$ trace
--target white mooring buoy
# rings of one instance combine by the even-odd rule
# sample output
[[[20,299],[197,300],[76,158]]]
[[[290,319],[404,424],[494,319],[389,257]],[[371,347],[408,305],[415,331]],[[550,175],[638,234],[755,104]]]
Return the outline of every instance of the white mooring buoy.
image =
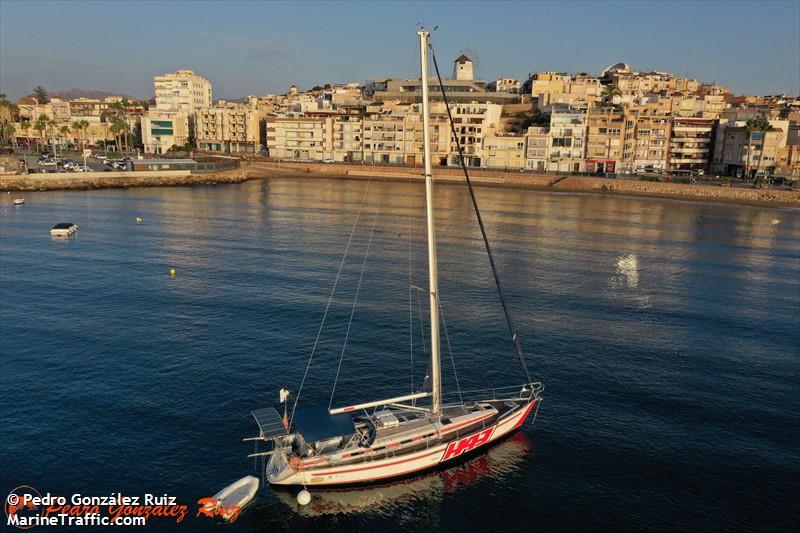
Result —
[[[310,503],[311,499],[311,495],[306,489],[300,491],[297,495],[297,501],[299,505],[304,506]]]

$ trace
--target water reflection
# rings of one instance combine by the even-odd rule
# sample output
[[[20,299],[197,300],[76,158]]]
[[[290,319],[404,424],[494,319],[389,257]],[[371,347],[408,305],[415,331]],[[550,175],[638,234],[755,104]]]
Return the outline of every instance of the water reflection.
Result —
[[[343,514],[382,511],[389,511],[393,508],[415,502],[439,502],[444,494],[451,493],[491,478],[497,480],[516,471],[532,457],[533,444],[529,437],[522,432],[518,432],[493,447],[486,452],[459,465],[440,472],[435,472],[415,478],[375,487],[334,490],[313,490],[311,503],[305,506],[298,506],[293,492],[282,490],[275,491],[278,500],[300,515],[309,517],[333,514]]]

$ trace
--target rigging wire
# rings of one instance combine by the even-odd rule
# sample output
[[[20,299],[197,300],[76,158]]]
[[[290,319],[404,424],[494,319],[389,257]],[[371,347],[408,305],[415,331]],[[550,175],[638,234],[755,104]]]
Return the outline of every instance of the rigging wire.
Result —
[[[463,150],[456,131],[454,121],[440,73],[433,46],[429,43],[432,58],[443,99],[451,128],[451,132],[456,144],[460,162],[468,188],[487,252],[498,293],[515,350],[529,384],[531,380],[514,322],[505,301],[503,286],[499,276],[486,231],[479,209],[476,197],[465,161]]]
[[[354,299],[342,348],[329,403],[328,409],[331,409],[340,371],[350,332],[352,323],[357,306],[360,290],[363,280],[367,262],[369,256],[371,245],[378,216],[380,212],[380,207],[374,213],[367,245],[358,282],[355,293]]]
[[[321,333],[323,329],[338,282],[340,278],[357,225],[367,198],[372,179],[370,176],[366,187],[358,212],[353,224],[343,256],[338,269],[336,277],[327,302],[319,328],[314,342],[304,374],[293,405],[289,422],[288,427],[291,427],[296,408],[305,382],[315,353],[318,345]]]

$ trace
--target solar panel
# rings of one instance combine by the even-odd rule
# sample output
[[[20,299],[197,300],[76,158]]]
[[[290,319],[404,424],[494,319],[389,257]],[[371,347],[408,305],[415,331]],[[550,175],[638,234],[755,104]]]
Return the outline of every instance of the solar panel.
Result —
[[[287,428],[284,426],[282,418],[276,409],[271,407],[254,410],[251,413],[260,428],[260,436],[267,439],[288,435]]]

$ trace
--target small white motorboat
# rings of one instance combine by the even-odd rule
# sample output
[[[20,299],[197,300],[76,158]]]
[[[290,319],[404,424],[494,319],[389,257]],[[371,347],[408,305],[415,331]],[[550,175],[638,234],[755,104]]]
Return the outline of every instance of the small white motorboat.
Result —
[[[224,488],[213,497],[214,502],[206,503],[206,506],[211,505],[215,514],[226,520],[233,521],[237,518],[242,509],[254,499],[257,493],[260,483],[259,478],[252,476],[246,476]]]
[[[17,198],[13,200],[13,204],[16,205],[23,205],[25,202],[26,201],[22,198]]]
[[[77,225],[70,223],[58,223],[52,228],[50,232],[52,237],[67,237],[73,235],[77,230]]]

